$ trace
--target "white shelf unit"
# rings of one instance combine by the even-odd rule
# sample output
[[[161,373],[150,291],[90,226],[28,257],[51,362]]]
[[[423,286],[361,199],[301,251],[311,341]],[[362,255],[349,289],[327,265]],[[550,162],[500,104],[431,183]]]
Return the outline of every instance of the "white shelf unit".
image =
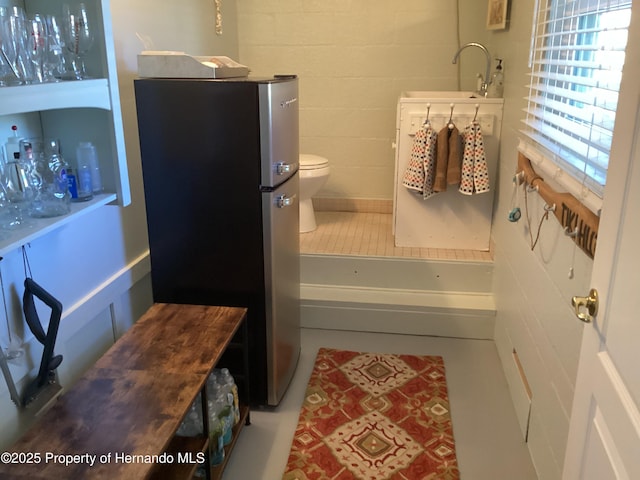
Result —
[[[104,192],[91,201],[73,204],[71,214],[47,219],[33,219],[32,227],[9,232],[9,237],[0,241],[0,255],[72,221],[76,217],[108,203],[127,206],[131,201],[115,56],[109,0],[84,0],[90,20],[94,27],[94,43],[85,60],[90,79],[8,87],[0,87],[0,108],[1,144],[11,134],[10,127],[13,123],[19,127],[19,136],[40,136],[60,139],[63,157],[72,165],[75,158],[75,146],[82,141],[91,141],[97,147]],[[29,16],[35,13],[57,15],[61,20],[63,4],[76,5],[81,2],[74,0],[36,0],[14,1],[0,0],[0,5],[21,5]],[[22,124],[30,126],[25,131]]]

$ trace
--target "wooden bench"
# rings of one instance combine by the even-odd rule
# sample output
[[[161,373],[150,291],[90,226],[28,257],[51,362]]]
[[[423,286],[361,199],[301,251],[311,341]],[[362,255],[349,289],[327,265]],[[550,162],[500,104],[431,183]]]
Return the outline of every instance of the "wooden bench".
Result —
[[[0,462],[0,479],[96,479],[191,478],[201,460],[205,458],[208,466],[208,436],[191,438],[177,437],[175,433],[198,394],[205,395],[207,378],[246,319],[245,308],[166,304],[154,304],[73,386],[58,399],[10,449],[15,463]],[[248,407],[242,407],[242,420],[236,428],[235,437],[249,414]],[[208,470],[213,477],[221,477],[222,467]]]

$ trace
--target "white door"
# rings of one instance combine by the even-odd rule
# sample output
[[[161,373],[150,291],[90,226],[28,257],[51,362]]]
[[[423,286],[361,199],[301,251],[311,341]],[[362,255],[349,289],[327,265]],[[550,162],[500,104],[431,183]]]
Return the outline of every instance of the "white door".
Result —
[[[640,91],[640,0],[634,0],[623,81],[620,96],[609,170],[591,284],[599,292],[599,308],[594,320],[585,326],[562,480],[584,479],[595,480],[622,479],[640,479],[640,251]],[[575,292],[582,297],[589,292]]]

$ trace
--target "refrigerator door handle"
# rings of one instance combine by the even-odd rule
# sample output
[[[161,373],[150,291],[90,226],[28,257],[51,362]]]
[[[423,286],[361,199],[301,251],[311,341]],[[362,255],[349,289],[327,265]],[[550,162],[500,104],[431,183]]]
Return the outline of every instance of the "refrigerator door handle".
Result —
[[[275,203],[278,208],[284,208],[293,205],[295,201],[296,195],[297,194],[294,194],[290,196],[282,195],[280,195],[275,198]]]
[[[282,175],[290,173],[293,171],[295,166],[285,162],[279,162],[275,164],[275,171],[277,175]]]

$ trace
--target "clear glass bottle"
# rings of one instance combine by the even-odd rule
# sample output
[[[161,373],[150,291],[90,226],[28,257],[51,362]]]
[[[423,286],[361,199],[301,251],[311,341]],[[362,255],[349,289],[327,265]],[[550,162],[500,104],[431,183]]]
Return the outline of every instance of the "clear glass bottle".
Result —
[[[30,159],[27,159],[27,153],[31,156],[31,151],[22,153],[24,138],[18,137],[17,130],[17,126],[12,126],[13,135],[8,138],[5,147],[5,162],[2,169],[2,184],[6,198],[14,207],[21,218],[26,217],[30,203],[33,198],[33,191],[29,179]],[[20,225],[24,222],[17,221],[16,226]]]

